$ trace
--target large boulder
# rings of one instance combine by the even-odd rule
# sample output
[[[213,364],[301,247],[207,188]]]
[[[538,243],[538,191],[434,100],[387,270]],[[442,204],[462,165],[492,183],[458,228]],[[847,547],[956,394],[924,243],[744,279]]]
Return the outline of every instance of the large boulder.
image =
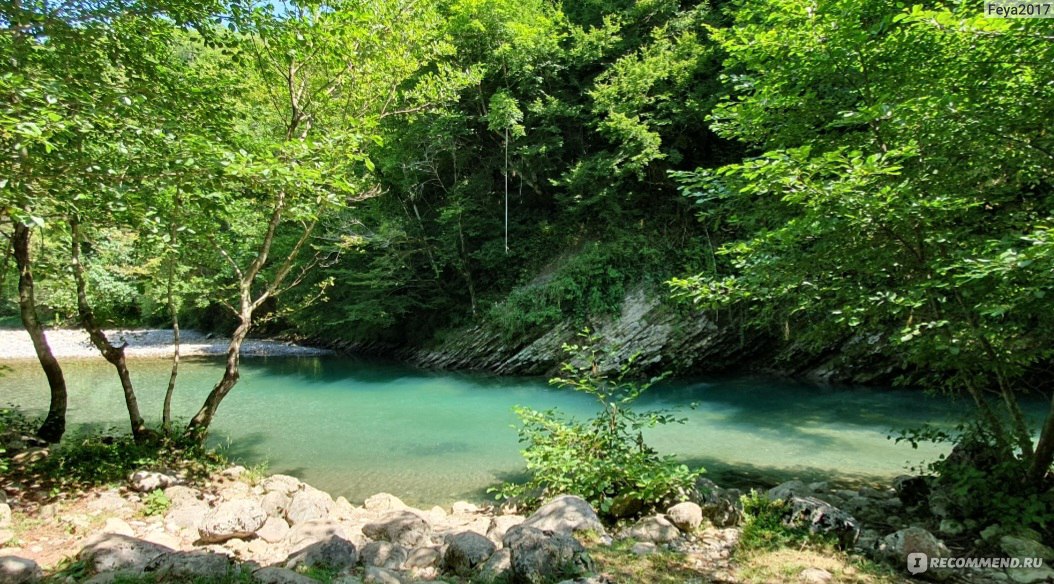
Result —
[[[255,533],[257,537],[268,543],[278,543],[287,537],[290,531],[290,527],[285,520],[279,517],[269,516],[261,527]]]
[[[296,492],[300,490],[303,484],[300,480],[295,477],[287,475],[276,474],[269,477],[264,480],[261,485],[265,493],[269,493],[276,492],[290,497]]]
[[[128,536],[117,534],[99,534],[89,539],[78,554],[78,559],[84,562],[95,572],[109,572],[128,569],[141,570],[161,555],[173,552],[173,549]]]
[[[261,506],[269,516],[282,518],[284,520],[291,501],[290,495],[279,491],[272,491],[264,494],[261,500]]]
[[[264,525],[267,515],[259,503],[252,500],[237,500],[223,502],[208,512],[202,519],[198,529],[199,536],[204,543],[220,543],[233,538],[248,538]]]
[[[859,536],[860,528],[858,521],[847,513],[815,497],[801,497],[793,496],[787,501],[784,522],[788,525],[806,528],[812,533],[834,536],[843,547],[851,547],[856,541]]]
[[[154,574],[159,582],[191,582],[195,580],[214,579],[220,579],[229,573],[233,568],[233,564],[230,558],[223,554],[195,550],[193,551],[181,551],[163,554],[149,563],[145,568],[145,572]]]
[[[681,531],[671,522],[665,517],[661,515],[657,515],[649,517],[644,517],[626,531],[627,536],[636,540],[655,543],[668,543],[681,537]]]
[[[409,508],[402,500],[395,496],[387,493],[378,493],[366,499],[363,506],[367,511],[398,511],[405,510]]]
[[[679,529],[687,533],[695,530],[701,525],[703,518],[702,508],[696,503],[688,501],[680,503],[669,508],[666,513],[667,518]]]
[[[716,527],[728,527],[738,524],[741,518],[740,491],[722,488],[709,479],[701,478],[697,480],[692,493],[692,500],[700,506],[704,518],[708,520]]]
[[[335,536],[345,539],[352,540],[346,528],[338,522],[330,520],[316,520],[302,523],[292,528],[286,537],[285,542],[289,549],[298,549],[312,543],[323,541]]]
[[[594,509],[582,498],[571,495],[562,495],[553,499],[541,507],[525,521],[522,525],[540,530],[566,534],[585,531],[593,531],[602,536],[606,532]]]
[[[409,511],[393,511],[385,515],[380,521],[366,524],[362,528],[363,534],[371,539],[386,541],[399,544],[409,548],[424,546],[431,543],[432,528],[428,521],[416,514]]]
[[[166,488],[182,484],[184,481],[173,473],[166,471],[139,470],[131,474],[129,478],[129,486],[134,491],[142,493],[147,493]]]
[[[999,541],[999,547],[1008,557],[1031,558],[1040,558],[1046,562],[1054,562],[1054,549],[1033,539],[1011,535],[1003,535]]]
[[[401,569],[408,558],[407,550],[399,545],[385,541],[376,541],[367,543],[362,549],[360,555],[361,563],[365,566],[373,566],[396,570]]]
[[[5,584],[26,584],[39,581],[43,578],[43,573],[40,567],[34,560],[10,555],[0,555],[0,583]]]
[[[485,582],[490,581],[505,581],[511,571],[511,551],[505,547],[497,550],[479,569],[480,579]]]
[[[501,515],[490,518],[486,536],[497,543],[500,543],[509,529],[522,523],[527,519],[523,516],[519,515]]]
[[[468,576],[479,566],[485,563],[496,550],[496,545],[488,538],[475,532],[467,531],[449,536],[446,541],[447,547],[444,556],[444,565],[446,569],[462,576]]]
[[[207,503],[199,499],[186,497],[172,502],[165,517],[165,523],[181,529],[197,530],[206,514],[208,514],[210,509]]]
[[[292,496],[286,511],[286,518],[292,526],[307,521],[323,519],[328,518],[330,513],[334,508],[335,502],[329,494],[306,485],[303,490],[298,491]]]
[[[533,527],[519,526],[506,535],[506,544],[509,549],[512,581],[517,584],[542,584],[568,578],[575,578],[591,571],[593,564],[585,548],[568,533],[555,533],[549,534]]]
[[[790,480],[768,490],[766,495],[769,499],[776,500],[789,500],[794,496],[803,497],[812,495],[812,492],[806,484],[800,480]]]
[[[339,572],[349,569],[357,563],[358,555],[354,544],[343,538],[335,536],[313,543],[291,554],[286,560],[285,567],[290,569],[309,568],[317,568]]]
[[[892,559],[901,566],[907,566],[909,554],[924,554],[930,558],[950,557],[950,552],[943,542],[921,527],[909,527],[888,535],[882,540],[878,549],[879,553]]]

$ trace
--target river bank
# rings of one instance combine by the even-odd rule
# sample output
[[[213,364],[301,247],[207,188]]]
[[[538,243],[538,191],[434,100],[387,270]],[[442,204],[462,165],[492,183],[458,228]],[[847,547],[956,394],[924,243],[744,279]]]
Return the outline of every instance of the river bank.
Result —
[[[115,329],[104,331],[112,343],[118,346],[126,342],[125,355],[132,358],[170,358],[173,354],[172,331],[167,329]],[[47,341],[55,357],[62,359],[83,359],[102,358],[84,330],[55,328],[46,330]],[[313,356],[333,354],[329,349],[304,346],[285,341],[266,339],[247,339],[242,346],[242,355],[250,357],[284,357]],[[219,356],[226,353],[229,339],[193,330],[185,330],[181,332],[180,356],[193,357]],[[19,329],[0,329],[0,359],[22,360],[37,358],[28,333]]]

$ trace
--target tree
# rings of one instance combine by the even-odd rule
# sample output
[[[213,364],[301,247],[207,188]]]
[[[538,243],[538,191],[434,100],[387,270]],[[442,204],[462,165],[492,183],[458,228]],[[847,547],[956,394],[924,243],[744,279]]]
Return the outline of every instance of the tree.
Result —
[[[1050,21],[986,19],[978,3],[902,10],[891,4],[838,0],[817,4],[787,0],[755,0],[738,7],[733,28],[713,32],[728,55],[726,66],[730,95],[713,114],[714,129],[764,152],[741,163],[677,175],[685,192],[699,204],[701,220],[725,238],[723,271],[673,281],[678,292],[705,306],[736,304],[749,308],[756,324],[815,352],[852,340],[883,351],[906,374],[903,379],[972,395],[1002,454],[1021,460],[1019,481],[1042,485],[1054,457],[1054,403],[1036,445],[1016,398],[1052,357],[1051,317],[1045,301],[1054,273],[1050,228],[1054,213],[1051,185],[1053,48]]]

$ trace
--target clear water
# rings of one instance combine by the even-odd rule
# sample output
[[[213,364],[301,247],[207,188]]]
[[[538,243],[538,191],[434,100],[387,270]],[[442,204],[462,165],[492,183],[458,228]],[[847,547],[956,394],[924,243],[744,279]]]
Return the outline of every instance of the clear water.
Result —
[[[458,499],[484,499],[486,488],[523,472],[512,407],[519,404],[540,409],[555,407],[578,417],[591,416],[595,407],[588,396],[548,387],[544,380],[430,372],[394,365],[339,358],[271,358],[244,360],[242,380],[222,405],[211,436],[214,444],[227,446],[230,456],[247,464],[267,462],[269,471],[293,474],[320,488],[359,501],[376,492],[388,491],[416,504],[448,503]],[[642,401],[645,407],[681,407],[687,422],[651,431],[648,441],[661,451],[675,453],[689,463],[703,465],[718,483],[773,482],[788,478],[879,481],[887,479],[943,452],[939,447],[923,445],[918,451],[888,439],[889,431],[928,422],[952,424],[968,405],[914,391],[822,388],[757,377],[732,377],[706,381],[670,383],[653,389]],[[114,369],[100,359],[64,362],[70,393],[69,421],[73,432],[112,426],[124,429],[127,419]],[[47,383],[35,362],[9,362],[0,379],[0,403],[14,403],[35,413],[47,411]],[[175,415],[190,418],[222,371],[218,361],[184,362],[174,406]],[[168,373],[166,360],[137,360],[130,363],[143,415],[158,420]]]

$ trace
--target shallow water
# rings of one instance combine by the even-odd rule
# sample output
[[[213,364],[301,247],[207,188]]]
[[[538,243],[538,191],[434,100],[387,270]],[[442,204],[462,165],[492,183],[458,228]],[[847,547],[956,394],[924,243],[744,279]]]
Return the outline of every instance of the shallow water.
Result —
[[[414,504],[448,503],[461,498],[483,499],[487,487],[523,472],[512,407],[518,404],[541,409],[555,407],[579,417],[591,415],[595,407],[588,396],[548,387],[544,380],[432,372],[353,359],[313,358],[244,359],[242,380],[221,406],[211,439],[245,464],[267,462],[269,471],[293,474],[320,488],[357,502],[378,491],[391,492]],[[830,389],[759,377],[730,377],[703,381],[670,383],[652,389],[642,400],[642,406],[679,407],[686,422],[651,431],[648,441],[660,451],[674,453],[691,464],[702,464],[719,483],[753,482],[772,483],[787,478],[883,481],[943,452],[941,448],[924,444],[918,451],[886,439],[891,430],[933,422],[951,425],[968,404],[906,390]],[[64,361],[70,393],[69,421],[73,432],[108,426],[126,427],[127,419],[114,369],[101,360]],[[42,415],[47,405],[47,384],[38,366],[31,361],[10,361],[0,379],[0,403],[12,403]],[[220,361],[185,361],[174,403],[175,415],[190,418],[222,371]],[[130,361],[142,412],[152,420],[159,418],[169,364],[160,360]]]

